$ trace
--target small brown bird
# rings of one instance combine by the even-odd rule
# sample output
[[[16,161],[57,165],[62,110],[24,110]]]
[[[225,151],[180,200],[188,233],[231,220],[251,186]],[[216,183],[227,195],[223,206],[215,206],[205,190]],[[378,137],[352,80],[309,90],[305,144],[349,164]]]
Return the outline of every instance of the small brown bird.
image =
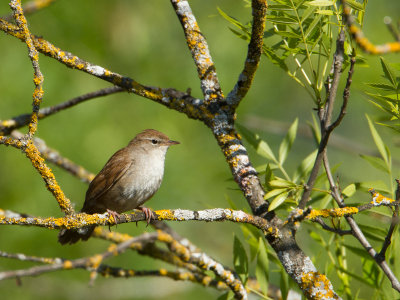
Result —
[[[147,222],[149,223],[154,213],[148,208],[140,206],[151,198],[159,188],[163,179],[165,156],[168,149],[171,145],[179,144],[179,142],[172,141],[164,134],[158,131],[151,129],[147,129],[140,133],[125,147],[116,152],[108,161],[103,168],[91,182],[87,191],[84,204],[81,211],[89,214],[110,212],[117,221],[118,214],[135,208],[143,211],[146,217]],[[63,245],[68,243],[73,244],[80,240],[87,240],[91,235],[96,226],[89,226],[75,230],[62,229],[58,236],[58,241]]]

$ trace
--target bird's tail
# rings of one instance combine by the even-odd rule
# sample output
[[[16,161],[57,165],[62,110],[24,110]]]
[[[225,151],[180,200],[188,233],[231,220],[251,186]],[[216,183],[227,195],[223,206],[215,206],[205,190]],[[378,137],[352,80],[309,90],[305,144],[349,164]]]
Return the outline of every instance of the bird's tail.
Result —
[[[85,241],[89,239],[94,230],[96,226],[86,226],[88,227],[77,229],[79,230],[66,229],[62,229],[59,233],[58,238],[58,242],[63,245],[68,244],[73,244],[81,240]]]

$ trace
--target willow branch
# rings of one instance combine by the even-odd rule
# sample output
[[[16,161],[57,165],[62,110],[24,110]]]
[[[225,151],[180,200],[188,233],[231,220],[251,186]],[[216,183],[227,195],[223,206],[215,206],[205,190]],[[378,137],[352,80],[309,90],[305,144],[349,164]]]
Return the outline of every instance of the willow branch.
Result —
[[[205,102],[209,103],[218,99],[223,96],[216,71],[216,69],[211,57],[207,42],[200,30],[200,29],[189,5],[188,1],[184,0],[171,0],[171,3],[178,17],[184,31],[185,37],[193,59],[196,66],[201,85],[201,87],[204,97]]]
[[[38,120],[40,120],[59,112],[88,100],[120,92],[125,91],[121,87],[113,86],[79,96],[53,106],[40,109],[37,114]],[[29,124],[31,118],[31,114],[23,114],[7,120],[0,121],[0,135],[9,135],[13,129],[17,129],[24,126]]]
[[[324,155],[325,155],[328,142],[330,135],[334,127],[331,127],[331,120],[338,87],[344,58],[344,48],[345,34],[342,29],[337,39],[337,44],[333,62],[333,76],[328,93],[328,98],[324,109],[321,110],[319,114],[321,126],[321,139],[318,150],[318,153],[305,188],[298,206],[301,210],[305,208],[309,199],[310,199],[311,193],[320,169]]]
[[[251,37],[249,42],[247,55],[244,67],[234,88],[228,95],[226,99],[228,103],[234,108],[236,107],[245,96],[250,88],[259,64],[262,52],[264,33],[266,16],[267,6],[267,2],[264,0],[252,0],[252,11],[253,19]]]

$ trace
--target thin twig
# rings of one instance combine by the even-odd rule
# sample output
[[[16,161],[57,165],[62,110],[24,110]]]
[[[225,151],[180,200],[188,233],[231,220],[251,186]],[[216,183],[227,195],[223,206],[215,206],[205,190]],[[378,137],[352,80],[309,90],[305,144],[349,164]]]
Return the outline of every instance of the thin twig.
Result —
[[[390,227],[386,236],[383,244],[381,250],[378,255],[381,259],[385,259],[385,255],[387,250],[391,243],[392,236],[394,232],[395,229],[399,223],[399,207],[398,205],[394,207],[394,208],[392,216],[391,223]],[[396,179],[397,184],[396,195],[396,202],[400,201],[400,181]]]
[[[321,126],[321,139],[320,144],[318,149],[318,153],[316,158],[308,180],[303,192],[302,197],[299,203],[298,208],[303,209],[305,208],[309,199],[310,199],[311,193],[320,169],[324,155],[325,154],[329,138],[332,131],[333,130],[329,130],[335,100],[341,74],[341,70],[343,62],[345,34],[342,29],[338,36],[337,40],[337,44],[336,51],[334,56],[333,65],[333,75],[332,82],[328,94],[328,99],[324,109],[320,111],[319,115]]]
[[[120,92],[125,91],[123,88],[117,86],[113,86],[85,94],[55,105],[50,107],[42,108],[38,111],[38,120],[43,119],[56,113],[88,100]],[[9,135],[13,129],[17,129],[30,123],[31,114],[23,114],[8,120],[0,121],[0,135]]]
[[[344,235],[348,235],[352,234],[352,231],[350,230],[343,230],[335,228],[329,226],[319,217],[314,220],[314,221],[322,226],[322,228],[326,230],[342,236]]]

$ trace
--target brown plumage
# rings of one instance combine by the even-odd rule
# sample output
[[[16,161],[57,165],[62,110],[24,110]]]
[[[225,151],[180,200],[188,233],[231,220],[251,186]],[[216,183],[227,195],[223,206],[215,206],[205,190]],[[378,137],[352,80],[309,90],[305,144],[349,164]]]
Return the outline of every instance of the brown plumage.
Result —
[[[141,209],[145,214],[149,223],[152,216],[151,210],[140,206],[146,201],[150,199],[159,188],[163,177],[165,156],[169,146],[180,143],[171,140],[164,134],[158,131],[151,129],[147,129],[140,133],[125,147],[116,152],[108,161],[103,168],[93,180],[90,184],[86,194],[84,205],[81,211],[89,214],[110,212],[116,219],[118,214],[136,208]],[[86,241],[91,235],[96,226],[89,226],[76,230],[69,230],[65,229],[61,230],[58,237],[58,241],[62,244],[71,244],[75,243],[81,239]]]

